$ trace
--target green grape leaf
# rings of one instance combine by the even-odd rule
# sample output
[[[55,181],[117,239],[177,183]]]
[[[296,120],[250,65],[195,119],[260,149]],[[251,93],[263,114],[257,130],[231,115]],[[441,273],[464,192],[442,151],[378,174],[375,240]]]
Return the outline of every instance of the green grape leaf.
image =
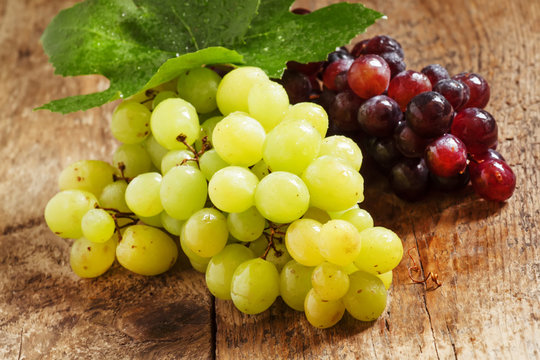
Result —
[[[244,63],[260,67],[273,77],[280,77],[287,60],[314,61],[322,59],[337,46],[347,43],[356,35],[364,30],[382,15],[359,4],[335,4],[306,15],[295,15],[288,11],[292,0],[201,0],[191,1],[169,0],[86,0],[68,9],[61,11],[48,26],[42,37],[43,46],[55,68],[55,73],[65,76],[100,74],[108,78],[110,82],[109,88],[102,92],[75,96],[53,101],[39,108],[64,113],[92,108],[120,98],[126,98],[140,91],[160,84],[174,78],[184,69],[204,65],[223,63],[240,64]]]

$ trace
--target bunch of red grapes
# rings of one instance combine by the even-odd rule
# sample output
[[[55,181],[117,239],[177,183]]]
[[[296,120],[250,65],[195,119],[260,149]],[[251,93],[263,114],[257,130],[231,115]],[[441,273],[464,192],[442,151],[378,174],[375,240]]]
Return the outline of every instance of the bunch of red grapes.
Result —
[[[350,52],[344,46],[329,54],[326,62],[302,64],[295,62],[289,62],[281,80],[290,97],[291,103],[310,101],[316,102],[325,108],[330,118],[330,133],[346,135],[356,140],[384,173],[388,174],[391,187],[398,196],[407,200],[416,200],[425,195],[429,185],[444,191],[456,190],[465,187],[470,182],[477,193],[486,200],[504,201],[510,197],[515,189],[516,179],[514,173],[496,149],[498,141],[498,129],[494,117],[484,109],[490,99],[490,87],[483,77],[475,73],[461,73],[451,77],[443,66],[436,64],[428,65],[420,71],[406,70],[403,49],[397,41],[387,36],[378,36],[358,42]]]

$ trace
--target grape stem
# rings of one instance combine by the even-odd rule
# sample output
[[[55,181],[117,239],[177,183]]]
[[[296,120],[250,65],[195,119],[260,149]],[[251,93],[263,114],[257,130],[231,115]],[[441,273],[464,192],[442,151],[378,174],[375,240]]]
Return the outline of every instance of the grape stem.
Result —
[[[187,158],[183,160],[180,164],[180,165],[184,165],[187,161],[194,161],[196,162],[198,167],[200,168],[200,166],[199,161],[201,156],[207,151],[211,149],[211,145],[208,141],[208,137],[204,136],[201,140],[202,144],[201,150],[200,151],[196,151],[196,149],[186,141],[186,137],[187,138],[184,134],[181,134],[177,136],[176,140],[180,142],[186,146],[186,148],[194,154],[194,158]]]
[[[111,216],[113,220],[115,225],[115,229],[118,236],[119,243],[122,239],[122,236],[120,230],[125,227],[137,224],[139,219],[135,215],[134,213],[126,212],[122,212],[114,208],[108,208],[97,205],[94,207],[102,209],[108,212]],[[117,220],[121,218],[128,219],[132,221],[120,226]]]
[[[280,257],[283,253],[282,251],[277,249],[275,245],[274,240],[275,235],[284,236],[285,232],[278,230],[281,228],[290,224],[283,224],[279,225],[269,222],[269,227],[266,228],[264,233],[268,241],[268,245],[264,253],[259,257],[265,260],[270,250],[273,249],[276,255],[276,257]]]
[[[119,162],[118,164],[118,168],[121,174],[122,175],[118,176],[115,174],[113,174],[113,179],[114,181],[121,180],[125,180],[128,184],[132,179],[125,176],[125,165],[123,162]]]
[[[433,290],[437,289],[438,287],[442,286],[442,282],[438,279],[438,275],[437,273],[429,272],[425,277],[423,280],[418,280],[413,278],[412,273],[412,271],[419,272],[420,268],[410,253],[415,247],[413,246],[406,252],[413,263],[413,266],[408,267],[408,273],[409,277],[413,283],[419,284],[424,283],[422,284],[427,284],[427,282],[430,278],[436,285],[436,286]]]
[[[146,102],[153,101],[156,96],[158,92],[152,89],[148,89],[147,91],[146,89],[145,96],[149,98],[141,102],[141,104],[148,103]]]

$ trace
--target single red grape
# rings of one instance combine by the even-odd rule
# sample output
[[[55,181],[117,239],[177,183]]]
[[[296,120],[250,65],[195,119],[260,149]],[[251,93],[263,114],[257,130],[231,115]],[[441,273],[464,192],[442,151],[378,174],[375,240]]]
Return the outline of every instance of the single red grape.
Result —
[[[403,116],[398,104],[392,99],[384,95],[378,95],[367,100],[361,105],[358,111],[358,121],[363,131],[370,135],[378,137],[384,137],[392,135],[398,123],[402,120]]]
[[[413,97],[421,93],[432,90],[432,86],[428,77],[421,73],[411,70],[407,70],[396,75],[390,82],[388,88],[388,96],[389,96],[398,102],[402,111],[406,110],[407,105]]]
[[[391,71],[384,59],[377,55],[362,55],[353,62],[347,74],[348,78],[348,83],[350,87],[360,98],[367,99],[374,96],[382,94],[388,87],[390,81]]]
[[[403,155],[407,157],[412,158],[422,157],[425,151],[426,146],[433,140],[429,139],[419,136],[407,125],[406,121],[403,121],[397,125],[394,135],[394,139],[396,147]]]
[[[495,120],[490,113],[482,109],[476,108],[466,108],[456,114],[451,127],[451,133],[461,139],[465,144],[469,153],[474,154],[480,154],[485,152],[497,142],[498,134],[498,128]]]
[[[459,111],[463,105],[467,103],[470,95],[470,91],[467,85],[462,82],[458,80],[448,79],[442,79],[433,86],[433,91],[437,92],[444,96],[450,103],[454,109],[454,110]]]
[[[484,108],[488,104],[490,97],[490,88],[488,83],[483,77],[478,74],[474,73],[461,73],[452,77],[452,79],[456,80],[460,80],[468,86],[470,90],[470,96],[468,102],[461,107],[463,108],[469,108],[473,107],[480,108]]]
[[[340,59],[329,64],[324,71],[323,76],[323,82],[325,86],[329,89],[336,91],[341,91],[346,89],[348,85],[347,82],[347,72],[353,63],[353,59]]]
[[[336,95],[328,111],[329,118],[335,130],[340,131],[358,131],[360,128],[357,118],[358,109],[362,103],[362,99],[358,98],[352,91],[348,90],[348,91],[341,92]]]
[[[425,67],[421,70],[421,73],[425,74],[429,79],[432,85],[433,86],[441,80],[450,78],[450,76],[448,72],[444,67],[439,64],[432,64]]]
[[[511,197],[515,189],[516,183],[516,179],[515,175],[509,166],[504,161],[496,159],[490,159],[479,163],[471,161],[470,165],[470,172],[472,185],[476,192],[484,199],[498,201],[502,202]]]
[[[424,159],[404,159],[392,167],[390,174],[390,183],[392,188],[397,195],[402,198],[411,201],[417,200],[426,194],[429,182],[429,172],[425,163]]]
[[[379,55],[383,53],[394,52],[398,54],[403,60],[404,56],[404,52],[400,44],[394,39],[388,36],[384,35],[380,35],[374,37],[369,40],[364,49],[364,54],[374,54]]]
[[[467,151],[464,143],[457,137],[451,134],[445,134],[435,140],[426,147],[425,154],[425,159],[428,169],[435,175],[441,177],[454,177],[464,172],[467,166]]]
[[[405,114],[406,120],[413,131],[419,135],[427,138],[439,136],[449,131],[452,122],[453,112],[452,106],[440,93],[429,91],[417,95],[411,100],[407,107]]]

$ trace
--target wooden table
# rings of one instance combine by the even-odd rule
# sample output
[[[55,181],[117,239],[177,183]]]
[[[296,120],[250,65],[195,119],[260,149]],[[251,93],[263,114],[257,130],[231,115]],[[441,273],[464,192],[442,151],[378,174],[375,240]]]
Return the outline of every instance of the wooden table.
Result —
[[[466,359],[540,359],[540,256],[538,219],[540,215],[540,117],[540,2],[536,0],[415,0],[405,1],[365,0],[366,5],[387,14],[389,18],[370,28],[366,36],[385,33],[398,39],[404,47],[408,67],[417,70],[430,63],[442,63],[452,72],[473,71],[483,74],[491,84],[492,98],[487,108],[499,122],[500,149],[516,173],[518,182],[514,196],[504,205],[480,200],[469,188],[456,194],[431,193],[426,200],[413,204],[402,202],[390,193],[385,180],[367,186],[365,208],[371,212],[377,224],[391,227],[402,237],[405,249],[414,248],[412,255],[421,261],[423,273],[436,272],[444,285],[435,291],[409,281],[406,268],[413,263],[406,256],[396,270],[386,312],[374,323],[361,323],[347,316],[335,327],[324,331],[312,328],[301,314],[288,309],[281,300],[260,316],[245,316],[234,309],[230,302],[215,301],[205,288],[203,276],[188,268],[185,258],[166,275],[148,278],[137,276],[115,265],[107,274],[95,280],[80,280],[68,267],[70,241],[57,238],[47,229],[42,216],[46,201],[57,191],[56,179],[62,168],[79,159],[109,159],[116,144],[107,128],[113,105],[65,116],[31,109],[52,99],[108,87],[106,81],[96,75],[69,80],[56,76],[37,40],[56,12],[76,2],[71,0],[0,0],[0,343],[0,359],[37,359],[82,358],[86,359],[177,358],[255,359],[259,358]],[[315,9],[327,1],[302,1],[299,5]]]

